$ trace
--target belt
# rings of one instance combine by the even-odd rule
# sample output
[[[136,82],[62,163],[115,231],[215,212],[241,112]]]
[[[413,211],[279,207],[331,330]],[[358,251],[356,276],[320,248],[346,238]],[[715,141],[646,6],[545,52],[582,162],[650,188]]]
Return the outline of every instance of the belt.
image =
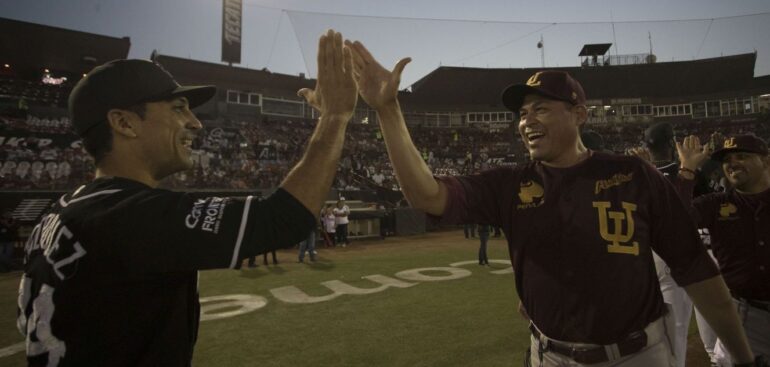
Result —
[[[554,352],[568,357],[581,364],[594,364],[610,361],[604,346],[588,347],[577,347],[564,343],[557,342],[546,337],[547,342],[543,349],[546,351]],[[615,344],[621,357],[633,354],[647,346],[647,335],[645,331],[641,330],[627,335],[624,339]],[[533,324],[530,324],[530,329],[532,333],[542,345],[541,334]]]

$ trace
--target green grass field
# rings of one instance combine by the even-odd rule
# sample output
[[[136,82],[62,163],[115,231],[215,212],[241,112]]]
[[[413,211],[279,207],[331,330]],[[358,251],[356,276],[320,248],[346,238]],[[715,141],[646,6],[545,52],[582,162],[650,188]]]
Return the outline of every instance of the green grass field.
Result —
[[[193,364],[200,366],[520,366],[529,343],[527,324],[518,314],[512,273],[503,271],[508,265],[500,264],[484,267],[475,264],[478,240],[465,240],[460,230],[352,243],[348,248],[327,249],[319,247],[320,262],[313,264],[298,264],[295,250],[278,252],[280,264],[240,270],[202,271],[200,279],[201,297],[232,295],[251,295],[252,299],[264,298],[266,305],[249,312],[202,322]],[[278,299],[271,290],[294,286],[310,297],[323,297],[333,292],[320,283],[337,280],[358,288],[377,288],[381,285],[361,277],[379,275],[413,285],[402,288],[392,287],[370,294],[345,295],[314,303],[288,303]],[[15,305],[20,272],[0,275],[0,356],[9,353],[7,348],[24,340],[15,329]],[[708,366],[696,330],[691,328],[688,366]],[[459,279],[446,279],[451,273],[446,270],[427,270],[420,272],[435,281],[415,280],[399,272],[421,268],[448,268],[454,268]],[[492,238],[489,247],[490,259],[508,260],[505,240]],[[24,353],[20,352],[0,358],[0,366],[24,366]],[[214,313],[242,310],[241,306],[224,306]],[[474,261],[468,265],[449,266],[460,261]]]

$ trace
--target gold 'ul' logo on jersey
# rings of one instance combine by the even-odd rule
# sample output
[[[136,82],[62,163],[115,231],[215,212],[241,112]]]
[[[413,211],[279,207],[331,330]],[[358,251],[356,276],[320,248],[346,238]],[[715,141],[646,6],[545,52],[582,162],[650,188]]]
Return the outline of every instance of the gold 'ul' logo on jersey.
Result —
[[[637,205],[632,203],[620,202],[624,211],[610,211],[611,203],[607,201],[597,201],[593,203],[593,207],[598,209],[599,231],[602,238],[611,243],[607,245],[607,251],[611,253],[639,255],[639,245],[636,241],[629,243],[632,239],[634,235],[635,227],[633,212],[637,209]],[[613,232],[609,231],[609,219],[613,220]],[[623,229],[625,221],[625,232]]]
[[[520,183],[520,190],[518,196],[521,202],[517,207],[519,209],[524,209],[537,207],[541,205],[544,201],[542,200],[544,193],[543,187],[537,183],[533,181],[524,181]]]

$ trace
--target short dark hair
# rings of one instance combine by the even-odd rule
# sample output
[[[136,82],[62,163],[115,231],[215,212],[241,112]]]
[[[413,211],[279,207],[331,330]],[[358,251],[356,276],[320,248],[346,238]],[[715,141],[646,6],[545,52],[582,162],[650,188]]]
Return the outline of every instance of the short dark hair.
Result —
[[[105,119],[103,121],[92,127],[82,138],[82,142],[85,149],[93,158],[95,165],[98,165],[112,149],[113,143],[112,129]],[[124,109],[136,114],[144,121],[146,114],[146,103],[141,103]]]

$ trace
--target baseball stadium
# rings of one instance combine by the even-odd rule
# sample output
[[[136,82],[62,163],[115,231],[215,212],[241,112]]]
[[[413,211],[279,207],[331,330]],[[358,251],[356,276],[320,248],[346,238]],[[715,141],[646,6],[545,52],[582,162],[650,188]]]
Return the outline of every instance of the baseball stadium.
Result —
[[[207,0],[175,4],[196,9],[195,25],[168,21],[168,38],[132,34],[152,12],[167,13],[169,4],[143,3],[144,13],[123,14],[136,24],[106,32],[36,17],[49,2],[0,16],[0,363],[4,366],[593,366],[767,366],[770,350],[770,177],[770,8],[763,2],[740,16],[721,8],[704,17],[588,21],[537,15],[535,21],[470,19],[322,11],[310,6],[243,0]],[[71,12],[108,17],[131,6],[99,0],[74,4]],[[187,39],[197,26],[215,32],[215,57],[194,55],[196,41]],[[247,21],[257,14],[274,29],[259,37]],[[247,44],[258,38],[268,61],[254,61]],[[296,71],[273,67],[282,54],[294,55]],[[280,34],[289,30],[295,49],[287,51]]]

